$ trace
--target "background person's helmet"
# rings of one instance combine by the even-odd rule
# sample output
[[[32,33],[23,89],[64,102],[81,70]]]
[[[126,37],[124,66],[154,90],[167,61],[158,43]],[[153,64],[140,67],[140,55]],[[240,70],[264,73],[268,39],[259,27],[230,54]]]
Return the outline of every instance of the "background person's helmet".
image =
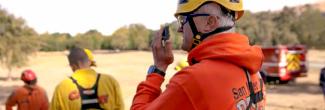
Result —
[[[176,65],[175,70],[178,71],[179,71],[188,66],[189,66],[189,65],[186,58],[184,58],[180,60]]]
[[[94,57],[92,53],[89,49],[84,49],[84,51],[86,54],[88,58],[91,62],[91,65],[89,66],[96,66],[96,61],[95,63]]]
[[[36,75],[32,70],[28,69],[24,71],[23,71],[21,76],[21,80],[25,82],[30,82],[36,80],[37,76],[36,78]]]
[[[177,5],[177,10],[175,14],[176,17],[181,14],[184,13],[189,13],[194,11],[200,7],[202,5],[208,2],[213,2],[217,3],[222,6],[231,11],[234,11],[235,13],[234,18],[237,20],[242,16],[244,12],[243,7],[243,0],[179,0],[178,7]]]

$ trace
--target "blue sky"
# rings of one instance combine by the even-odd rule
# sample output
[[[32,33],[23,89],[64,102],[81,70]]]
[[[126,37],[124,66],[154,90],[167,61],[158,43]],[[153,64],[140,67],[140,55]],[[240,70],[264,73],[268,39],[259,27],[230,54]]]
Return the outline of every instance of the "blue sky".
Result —
[[[109,35],[113,33],[118,28],[133,23],[140,23],[151,29],[158,29],[161,24],[175,20],[173,16],[177,5],[178,0],[0,0],[0,6],[16,16],[24,18],[29,26],[33,27],[38,33],[51,32],[65,32],[73,34],[86,32],[90,29],[96,29],[104,34]],[[244,9],[255,12],[269,10],[278,10],[285,6],[293,6],[308,3],[313,3],[320,0],[244,0]]]

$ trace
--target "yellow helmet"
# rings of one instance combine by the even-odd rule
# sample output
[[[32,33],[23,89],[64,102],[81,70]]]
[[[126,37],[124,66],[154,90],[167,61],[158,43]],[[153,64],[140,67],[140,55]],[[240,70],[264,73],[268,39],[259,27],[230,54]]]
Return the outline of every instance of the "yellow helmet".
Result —
[[[217,3],[230,10],[235,12],[235,16],[234,16],[237,21],[241,16],[242,16],[244,12],[243,7],[243,1],[241,0],[179,0],[179,1],[176,13],[175,14],[176,18],[179,14],[186,13],[188,13],[193,11],[195,10],[205,3],[209,2],[213,2]]]
[[[187,59],[183,58],[185,59],[181,59],[176,65],[175,70],[178,71],[179,71],[184,68],[190,65],[188,64]]]
[[[88,58],[91,62],[91,66],[96,66],[96,65],[93,54],[92,53],[89,49],[84,49],[84,51],[88,57]]]

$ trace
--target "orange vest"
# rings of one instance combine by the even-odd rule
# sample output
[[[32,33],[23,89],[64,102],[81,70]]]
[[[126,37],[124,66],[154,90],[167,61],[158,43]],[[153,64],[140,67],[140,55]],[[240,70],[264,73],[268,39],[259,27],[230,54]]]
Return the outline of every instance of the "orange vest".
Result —
[[[246,110],[246,109],[250,102],[250,90],[248,84],[248,79],[246,76],[246,69],[248,71],[248,75],[252,81],[252,86],[254,90],[254,93],[264,93],[259,97],[264,97],[263,100],[259,100],[256,105],[251,106],[251,109],[255,109],[260,110],[265,108],[265,91],[264,84],[260,79],[258,72],[261,67],[263,56],[260,47],[250,45],[247,37],[239,34],[231,33],[227,33],[223,34],[220,34],[213,36],[196,47],[188,54],[188,59],[190,66],[183,69],[174,75],[171,79],[165,91],[162,93],[160,87],[165,78],[157,74],[151,74],[147,76],[147,79],[139,84],[136,95],[135,95],[131,109],[136,110],[148,109],[149,110]]]
[[[8,99],[6,103],[6,110],[12,110],[12,107],[16,105],[17,103],[18,107],[17,106],[18,110],[47,110],[49,109],[48,105],[49,105],[48,99],[46,93],[44,89],[36,85],[34,86],[32,86],[32,88],[25,86],[20,87],[15,90]]]

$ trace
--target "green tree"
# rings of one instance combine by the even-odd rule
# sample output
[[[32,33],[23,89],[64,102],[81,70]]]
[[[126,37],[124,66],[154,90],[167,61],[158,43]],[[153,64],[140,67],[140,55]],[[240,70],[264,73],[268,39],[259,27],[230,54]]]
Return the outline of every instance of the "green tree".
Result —
[[[73,46],[77,47],[86,48],[93,50],[100,49],[102,45],[103,35],[99,32],[96,30],[89,30],[89,31],[83,34],[77,34],[73,39]]]
[[[249,37],[250,41],[250,44],[261,44],[262,40],[261,42],[261,37],[257,35],[258,31],[257,31],[259,27],[258,24],[258,20],[255,15],[248,11],[246,12],[245,12],[243,17],[237,22],[236,29],[237,32],[245,35]]]
[[[104,36],[102,46],[101,44],[101,49],[113,49],[112,42],[112,36]]]
[[[118,30],[114,32],[111,38],[112,38],[111,43],[113,49],[118,49],[125,50],[130,49],[129,42],[128,42],[129,37],[128,34],[129,36],[129,31],[127,27],[125,26],[118,29]]]
[[[24,20],[21,18],[17,18],[12,15],[11,15],[4,10],[0,8],[0,62],[8,71],[7,79],[11,80],[12,79],[12,75],[11,73],[13,68],[23,66],[27,64],[28,59],[29,55],[30,55],[35,52],[39,49],[39,41],[37,37],[37,33],[31,28],[26,25]]]
[[[149,45],[149,40],[150,30],[147,29],[144,25],[140,24],[131,24],[128,29],[129,31],[128,30],[129,41],[128,39],[129,43],[130,49],[137,50],[143,50],[148,49]]]
[[[325,18],[319,10],[316,10],[311,7],[307,7],[306,11],[303,12],[299,17],[297,21],[293,26],[293,30],[296,34],[297,33],[299,41],[304,44],[311,48],[316,48],[318,47],[317,44],[324,44],[325,42],[322,42],[318,41],[324,38],[322,38],[323,36],[322,34],[325,30]]]
[[[72,44],[71,43],[72,36],[70,34],[66,33],[54,33],[52,34],[46,33],[40,35],[40,38],[42,42],[41,49],[39,50],[44,51],[62,51],[70,48]]]
[[[300,43],[298,37],[296,33],[292,31],[292,27],[297,21],[298,16],[294,9],[293,8],[285,7],[284,7],[282,11],[279,13],[273,13],[274,16],[273,20],[275,23],[275,27],[276,33],[274,33],[273,38],[276,42],[276,44],[289,45],[299,44]]]

